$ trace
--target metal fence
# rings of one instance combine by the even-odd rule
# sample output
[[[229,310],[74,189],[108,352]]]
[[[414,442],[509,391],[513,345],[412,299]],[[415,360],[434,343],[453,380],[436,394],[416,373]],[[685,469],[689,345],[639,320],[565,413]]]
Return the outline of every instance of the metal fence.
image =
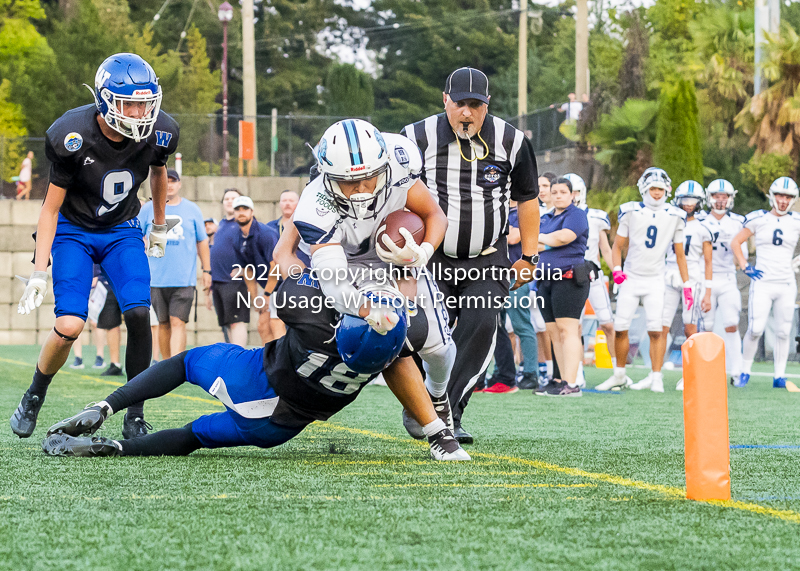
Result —
[[[507,121],[522,130],[531,141],[536,152],[551,151],[574,146],[574,142],[567,138],[562,132],[563,126],[567,115],[555,108],[547,108],[539,109],[525,115],[508,118]]]

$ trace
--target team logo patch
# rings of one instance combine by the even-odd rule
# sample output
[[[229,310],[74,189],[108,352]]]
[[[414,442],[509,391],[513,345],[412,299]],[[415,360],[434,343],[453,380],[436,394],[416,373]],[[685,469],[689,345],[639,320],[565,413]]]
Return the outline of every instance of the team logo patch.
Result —
[[[399,146],[395,146],[395,156],[398,163],[402,166],[408,166],[410,160],[404,148]]]
[[[156,146],[168,147],[172,137],[172,133],[156,130]]]
[[[336,206],[332,199],[329,196],[319,193],[316,198],[316,202],[329,212],[332,212],[336,210]],[[316,209],[319,215],[324,216],[328,212],[320,213],[320,209]]]
[[[496,183],[500,178],[500,170],[498,166],[493,165],[489,165],[484,168],[484,181],[491,183]]]
[[[329,166],[333,166],[333,163],[326,157],[327,147],[327,141],[323,138],[319,144],[318,155],[317,153],[319,163],[322,164],[323,162],[328,164]]]
[[[375,128],[374,132],[376,139],[376,140],[379,144],[382,150],[378,157],[379,158],[381,158],[386,150],[386,146],[385,141],[382,136],[380,132],[376,129]]]
[[[64,142],[64,146],[68,151],[73,152],[78,151],[81,147],[83,142],[83,138],[79,133],[75,132],[71,132],[65,137]]]

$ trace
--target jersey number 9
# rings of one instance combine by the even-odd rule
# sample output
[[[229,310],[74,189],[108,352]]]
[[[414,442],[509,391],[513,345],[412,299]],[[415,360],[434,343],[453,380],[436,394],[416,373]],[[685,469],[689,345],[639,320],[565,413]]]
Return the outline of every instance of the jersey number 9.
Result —
[[[657,235],[657,227],[653,225],[648,227],[646,233],[647,239],[645,242],[645,246],[648,248],[652,248],[655,246]]]
[[[102,198],[106,205],[101,205],[97,210],[96,216],[101,216],[115,209],[121,201],[126,198],[133,187],[133,173],[129,170],[118,170],[107,172],[103,179],[102,186]]]

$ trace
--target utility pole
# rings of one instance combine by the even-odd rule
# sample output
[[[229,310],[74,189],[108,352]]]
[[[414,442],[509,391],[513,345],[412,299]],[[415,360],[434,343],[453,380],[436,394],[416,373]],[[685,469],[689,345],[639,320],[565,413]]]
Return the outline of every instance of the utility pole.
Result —
[[[252,122],[256,126],[257,117],[256,94],[255,55],[254,22],[254,0],[242,0],[242,24],[243,68],[244,120]],[[248,175],[258,174],[257,128],[254,129],[253,159],[248,164]]]
[[[527,102],[528,80],[527,74],[528,70],[527,60],[528,30],[528,0],[520,0],[519,33],[518,78],[518,128],[524,132],[526,127],[526,118],[528,111]]]
[[[589,21],[588,0],[577,0],[576,29],[575,94],[577,101],[582,101],[583,94],[590,95],[589,58]]]
[[[766,40],[765,32],[778,36],[780,29],[780,0],[755,0],[755,62],[754,85],[754,94],[760,94],[766,87],[766,83],[763,76],[763,66],[766,56],[763,45]]]

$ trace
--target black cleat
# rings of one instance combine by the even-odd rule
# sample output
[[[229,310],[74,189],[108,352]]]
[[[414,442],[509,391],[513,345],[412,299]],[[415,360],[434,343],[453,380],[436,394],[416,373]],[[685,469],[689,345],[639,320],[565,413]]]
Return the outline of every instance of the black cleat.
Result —
[[[105,437],[88,436],[80,437],[75,437],[59,433],[48,435],[43,441],[42,448],[46,454],[54,456],[93,457],[99,457],[116,456],[120,455],[121,450],[113,440]]]
[[[122,434],[123,434],[123,438],[127,440],[147,435],[149,430],[154,428],[140,417],[133,417],[129,414],[126,414],[124,418]]]
[[[38,415],[44,401],[44,397],[30,394],[30,391],[26,391],[18,407],[10,419],[10,425],[13,432],[20,438],[27,438],[31,436],[36,426]]]
[[[459,425],[456,425],[454,433],[455,439],[462,444],[472,444],[474,440],[472,435],[465,430]]]
[[[75,437],[95,434],[94,433],[101,427],[107,416],[108,410],[95,405],[90,405],[77,414],[69,418],[63,420],[50,427],[47,433],[47,436],[57,433],[61,433]]]
[[[105,371],[101,373],[101,376],[122,376],[123,372],[121,368],[112,362]]]
[[[443,421],[445,425],[451,432],[454,430],[454,426],[451,408],[448,395],[446,393],[440,397],[435,397],[429,393],[433,406],[438,417]]]
[[[538,375],[535,373],[523,373],[521,378],[518,382],[517,385],[520,390],[535,390],[539,387],[538,379]]]
[[[402,413],[402,417],[403,425],[406,430],[411,437],[418,440],[425,438],[425,435],[421,425],[404,409]]]
[[[446,428],[428,438],[431,456],[434,460],[441,461],[468,461],[472,459],[467,452],[463,450],[449,429]]]

